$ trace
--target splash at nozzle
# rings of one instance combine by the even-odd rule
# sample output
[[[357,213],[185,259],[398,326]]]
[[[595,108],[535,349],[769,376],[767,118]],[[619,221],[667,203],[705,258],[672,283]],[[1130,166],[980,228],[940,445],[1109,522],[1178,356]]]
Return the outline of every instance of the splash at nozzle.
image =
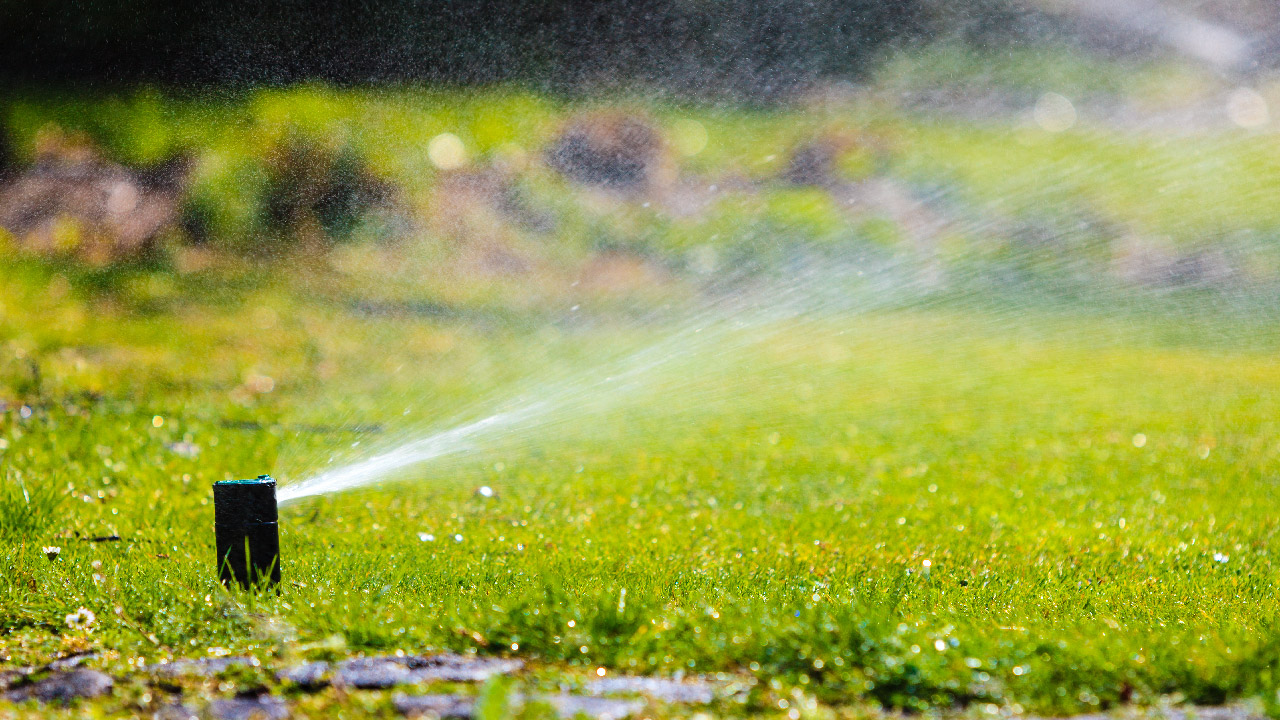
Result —
[[[276,482],[268,475],[261,475],[254,479],[221,481],[213,485],[215,511],[215,530],[219,576],[223,584],[229,586],[234,581],[247,590],[261,584],[275,586],[281,580],[277,515]]]

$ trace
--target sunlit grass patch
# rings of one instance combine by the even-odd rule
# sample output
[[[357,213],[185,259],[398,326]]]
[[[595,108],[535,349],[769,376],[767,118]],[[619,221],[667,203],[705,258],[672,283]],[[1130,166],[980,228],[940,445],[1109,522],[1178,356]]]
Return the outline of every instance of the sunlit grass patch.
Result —
[[[286,293],[259,295],[244,309],[210,307],[177,316],[106,315],[115,349],[74,364],[47,364],[48,386],[60,390],[28,418],[12,407],[3,420],[4,460],[62,504],[11,540],[2,598],[5,627],[45,649],[43,638],[145,658],[245,651],[268,658],[339,639],[344,652],[449,648],[620,672],[744,672],[762,678],[755,711],[797,690],[825,705],[874,702],[913,709],[987,703],[1046,712],[1156,702],[1169,692],[1199,703],[1272,694],[1276,523],[1268,500],[1279,459],[1268,336],[1221,334],[1222,324],[1167,334],[1169,319],[950,307],[813,318],[770,330],[758,341],[698,347],[653,378],[652,389],[608,403],[565,404],[548,423],[443,462],[408,470],[393,484],[288,504],[281,515],[285,582],[279,598],[224,591],[213,570],[209,484],[270,470],[290,482],[327,460],[443,425],[457,412],[479,412],[527,385],[531,362],[557,379],[591,375],[620,348],[665,340],[661,326],[602,326],[589,332],[511,327],[477,334],[462,323],[358,315],[310,306]],[[97,341],[72,329],[46,330],[42,354]],[[93,627],[69,627],[65,619],[82,607],[95,614]],[[96,399],[74,393],[90,377],[108,378]],[[27,325],[10,317],[9,333],[28,333]]]

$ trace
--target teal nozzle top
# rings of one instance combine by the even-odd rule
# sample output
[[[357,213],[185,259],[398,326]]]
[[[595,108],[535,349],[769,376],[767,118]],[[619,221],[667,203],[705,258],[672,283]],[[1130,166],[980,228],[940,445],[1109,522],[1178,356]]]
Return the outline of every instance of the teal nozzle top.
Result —
[[[246,485],[274,483],[274,479],[269,474],[264,474],[251,479],[240,479],[219,481],[215,483],[216,486],[227,485]]]

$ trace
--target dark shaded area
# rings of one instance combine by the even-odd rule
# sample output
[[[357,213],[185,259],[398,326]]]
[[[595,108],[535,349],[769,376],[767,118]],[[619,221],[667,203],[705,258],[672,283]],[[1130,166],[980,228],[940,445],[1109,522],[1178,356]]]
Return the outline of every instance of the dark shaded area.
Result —
[[[929,24],[926,0],[724,0],[477,0],[470,2],[372,0],[356,3],[333,0],[262,3],[238,0],[222,3],[106,2],[86,0],[36,0],[20,3],[0,3],[0,80],[13,85],[52,81],[157,82],[179,85],[285,83],[314,79],[343,83],[418,81],[471,83],[520,79],[560,89],[635,81],[683,90],[783,94],[815,78],[855,76],[883,44],[919,36]]]
[[[307,233],[312,225],[330,240],[342,239],[350,234],[361,217],[374,208],[387,206],[395,190],[391,184],[377,177],[357,152],[349,147],[334,151],[297,137],[291,137],[282,146],[273,149],[268,160],[268,182],[265,195],[264,226],[276,232],[288,234]]]

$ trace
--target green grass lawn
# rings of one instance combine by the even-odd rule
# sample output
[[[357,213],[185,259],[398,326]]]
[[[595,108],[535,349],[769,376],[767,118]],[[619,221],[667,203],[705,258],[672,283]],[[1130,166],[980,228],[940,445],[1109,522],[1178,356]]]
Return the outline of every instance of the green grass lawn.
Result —
[[[1248,701],[1280,713],[1276,484],[1280,465],[1280,341],[1273,307],[1280,170],[1274,133],[1227,130],[1167,137],[1087,123],[1054,135],[1010,116],[985,122],[894,109],[871,96],[812,107],[755,108],[629,100],[671,139],[684,183],[726,183],[723,198],[684,216],[644,197],[602,199],[571,185],[536,160],[568,117],[604,101],[555,99],[520,90],[338,89],[310,86],[193,97],[140,89],[121,93],[21,92],[0,109],[20,151],[49,123],[86,133],[117,160],[147,164],[183,148],[200,158],[189,197],[212,233],[202,248],[171,237],[164,257],[102,269],[22,256],[0,239],[0,671],[82,651],[120,680],[113,697],[67,709],[67,715],[147,716],[166,699],[137,669],[169,658],[253,654],[264,665],[194,689],[223,696],[279,684],[267,669],[303,659],[450,649],[529,660],[529,673],[470,693],[534,692],[606,674],[709,675],[750,688],[707,709],[713,716],[862,717],[881,708],[974,715],[1070,714],[1122,707]],[[422,149],[442,132],[456,134],[476,164],[515,162],[512,182],[555,221],[550,233],[481,218],[473,237],[450,241],[426,222],[399,238],[363,231],[299,253],[261,226],[271,150],[291,136],[354,150],[400,190],[401,211],[428,221],[440,173]],[[279,595],[225,590],[215,579],[211,483],[272,472],[287,487],[329,467],[497,412],[541,403],[548,409],[445,458],[399,472],[392,481],[282,507],[283,580]],[[827,190],[790,187],[778,179],[794,147],[821,134],[854,130],[885,141],[884,158],[858,151],[840,161],[849,181],[872,174],[933,197],[927,207],[949,221],[934,249],[946,282],[927,290],[818,291],[839,272],[812,266],[870,267],[913,252],[903,228],[842,208]],[[1125,285],[1112,271],[1112,243],[1132,236],[1177,248],[1226,247],[1240,263],[1232,284],[1194,288]],[[329,690],[305,696],[286,687],[301,714],[390,715],[389,693]],[[1017,92],[1084,92],[1099,76],[1091,64],[1054,62],[1060,73],[1012,73]],[[589,289],[593,262],[612,254],[638,260],[657,279],[640,288]],[[737,328],[733,297],[769,297],[769,285],[811,297],[811,304]],[[531,260],[528,271],[488,274],[465,269],[459,247],[490,242]],[[711,291],[689,258],[706,254],[767,269]],[[1156,70],[1124,78],[1112,66],[1103,88],[1118,95]],[[654,707],[649,716],[683,717],[701,709]],[[891,65],[886,88],[921,70]],[[0,717],[49,709],[0,705]]]
[[[300,501],[282,510],[283,585],[279,596],[228,592],[216,583],[210,483],[269,471],[291,481],[360,440],[375,446],[499,401],[531,366],[558,379],[589,376],[618,349],[671,341],[661,326],[606,321],[589,330],[534,324],[479,330],[470,323],[360,315],[318,304],[281,280],[229,301],[151,315],[123,311],[74,289],[48,293],[49,270],[7,271],[2,320],[5,383],[12,399],[2,419],[4,567],[0,582],[0,651],[15,665],[87,648],[106,652],[93,662],[118,672],[166,657],[248,652],[264,659],[447,647],[531,659],[561,679],[601,667],[616,673],[741,673],[761,679],[745,701],[717,709],[728,715],[785,713],[784,703],[806,708],[1000,706],[1028,712],[1079,712],[1126,702],[1276,700],[1278,669],[1275,479],[1280,462],[1276,337],[1231,318],[1036,310],[998,312],[956,305],[806,316],[737,333],[729,343],[693,343],[636,394],[612,404],[581,397],[548,424],[514,431],[472,453],[415,469],[390,486]],[[137,693],[116,697],[100,711],[140,712],[150,703]],[[98,619],[90,629],[69,628],[65,617],[84,606]],[[193,458],[169,449],[183,440],[200,448]],[[91,544],[82,538],[112,534],[123,540]]]

